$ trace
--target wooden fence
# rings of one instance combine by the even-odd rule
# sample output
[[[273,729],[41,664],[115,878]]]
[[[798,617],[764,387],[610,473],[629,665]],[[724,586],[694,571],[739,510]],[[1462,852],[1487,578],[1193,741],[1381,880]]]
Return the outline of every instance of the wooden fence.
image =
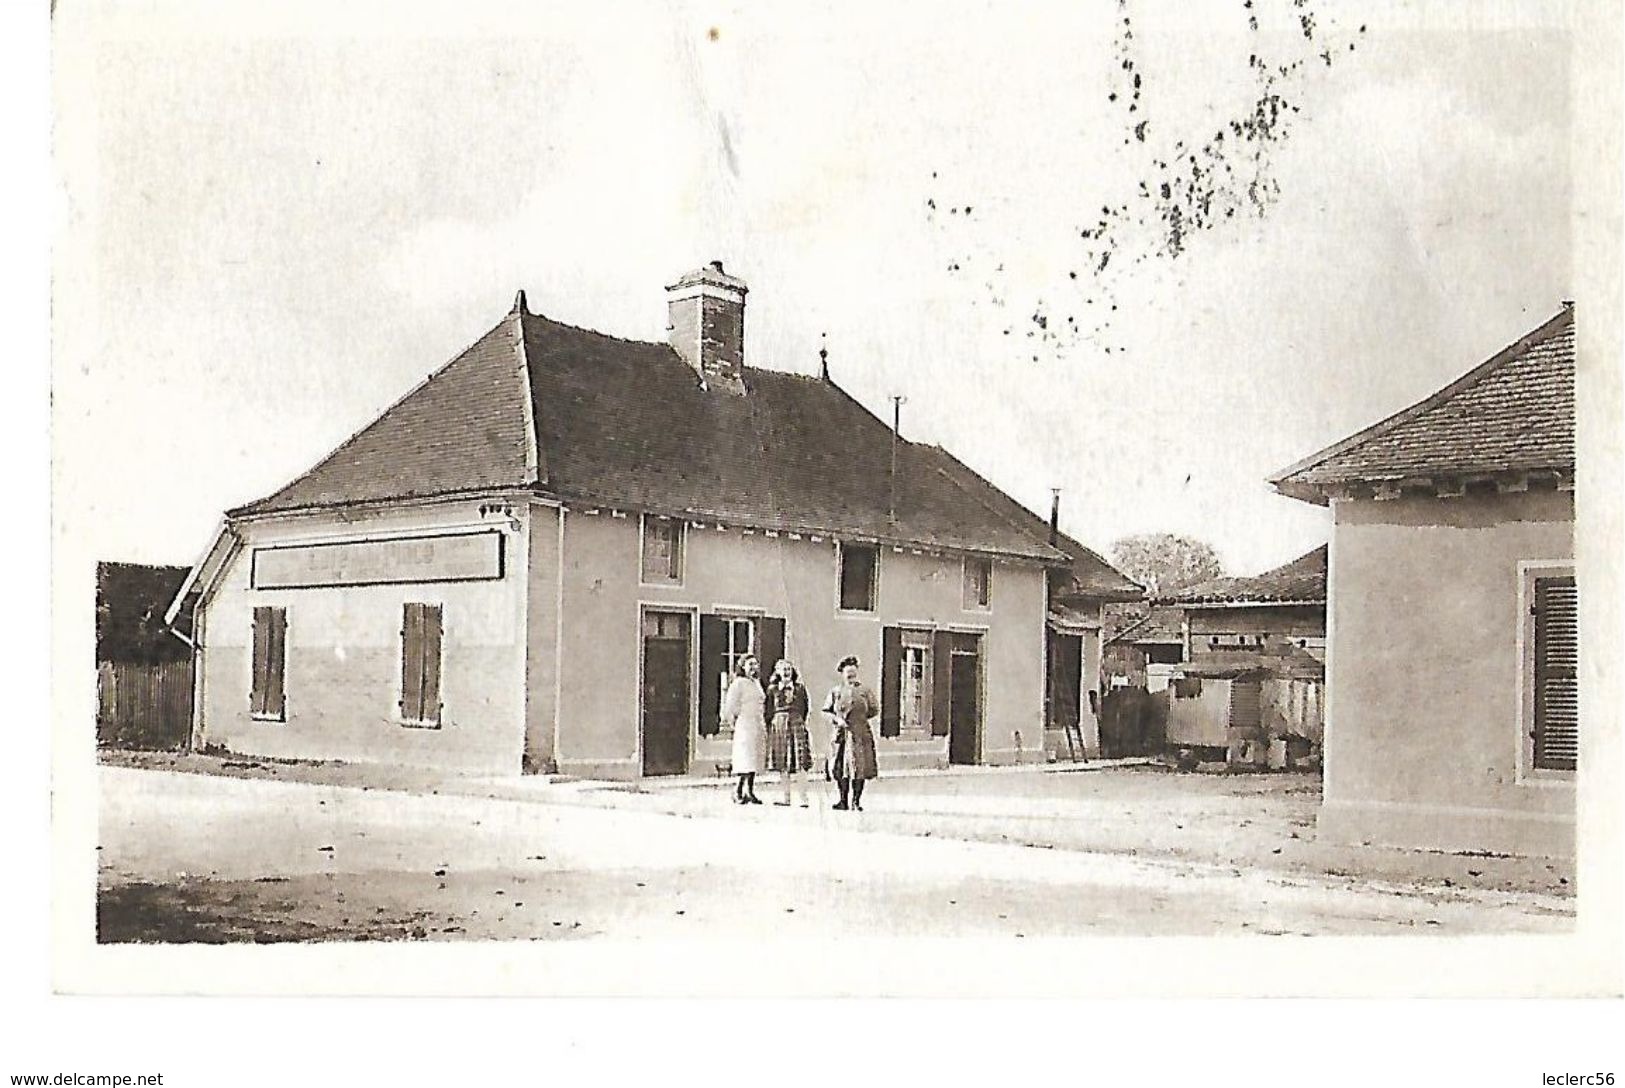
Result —
[[[98,694],[97,737],[99,746],[153,749],[172,749],[185,747],[189,740],[192,704],[193,665],[189,659],[156,663],[98,662]]]
[[[1166,742],[1168,700],[1165,692],[1152,693],[1138,687],[1124,687],[1108,691],[1103,701],[1100,722],[1101,753],[1104,758],[1118,758],[1159,754]]]

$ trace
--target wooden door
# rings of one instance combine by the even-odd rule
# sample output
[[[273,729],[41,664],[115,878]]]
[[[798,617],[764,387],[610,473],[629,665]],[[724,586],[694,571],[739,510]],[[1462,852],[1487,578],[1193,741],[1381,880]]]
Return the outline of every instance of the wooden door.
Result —
[[[952,637],[952,649],[950,657],[949,760],[950,764],[974,764],[978,762],[982,703],[981,695],[980,640],[976,635],[956,634]]]
[[[686,773],[689,759],[689,734],[692,702],[690,678],[691,662],[690,617],[684,612],[647,612],[644,619],[643,642],[642,737],[642,771],[644,775],[665,775]]]
[[[1082,653],[1081,636],[1051,631],[1049,635],[1048,672],[1048,727],[1057,731],[1079,727]]]

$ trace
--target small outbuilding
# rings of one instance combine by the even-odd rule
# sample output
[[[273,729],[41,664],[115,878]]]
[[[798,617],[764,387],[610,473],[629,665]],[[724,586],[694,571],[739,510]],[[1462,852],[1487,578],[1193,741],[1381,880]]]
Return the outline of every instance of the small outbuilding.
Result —
[[[1433,395],[1273,476],[1271,483],[1283,494],[1330,508],[1325,776],[1320,834],[1333,841],[1376,842],[1443,850],[1567,856],[1574,852],[1575,778],[1580,746],[1580,580],[1575,566],[1575,318],[1571,303],[1560,312]]]

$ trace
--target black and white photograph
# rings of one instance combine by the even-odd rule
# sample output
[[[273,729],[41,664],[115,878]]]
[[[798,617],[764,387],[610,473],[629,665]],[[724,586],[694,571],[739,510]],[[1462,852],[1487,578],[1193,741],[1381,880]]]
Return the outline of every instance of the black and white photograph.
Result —
[[[1607,3],[1269,0],[998,3],[271,6],[56,1],[50,17],[49,552],[49,581],[50,977],[58,994],[968,997],[1620,997],[1620,10]],[[809,1057],[832,1046],[824,1013],[803,1026],[763,1013]]]

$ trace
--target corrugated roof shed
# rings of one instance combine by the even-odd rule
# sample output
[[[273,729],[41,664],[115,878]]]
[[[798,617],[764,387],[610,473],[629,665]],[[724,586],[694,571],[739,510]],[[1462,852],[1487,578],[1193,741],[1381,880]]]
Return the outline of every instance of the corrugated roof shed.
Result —
[[[1546,472],[1572,481],[1575,459],[1574,389],[1575,361],[1573,306],[1568,304],[1556,316],[1437,393],[1273,476],[1270,481],[1280,493],[1323,504],[1330,490],[1349,485],[1396,485],[1491,481],[1511,475]]]

